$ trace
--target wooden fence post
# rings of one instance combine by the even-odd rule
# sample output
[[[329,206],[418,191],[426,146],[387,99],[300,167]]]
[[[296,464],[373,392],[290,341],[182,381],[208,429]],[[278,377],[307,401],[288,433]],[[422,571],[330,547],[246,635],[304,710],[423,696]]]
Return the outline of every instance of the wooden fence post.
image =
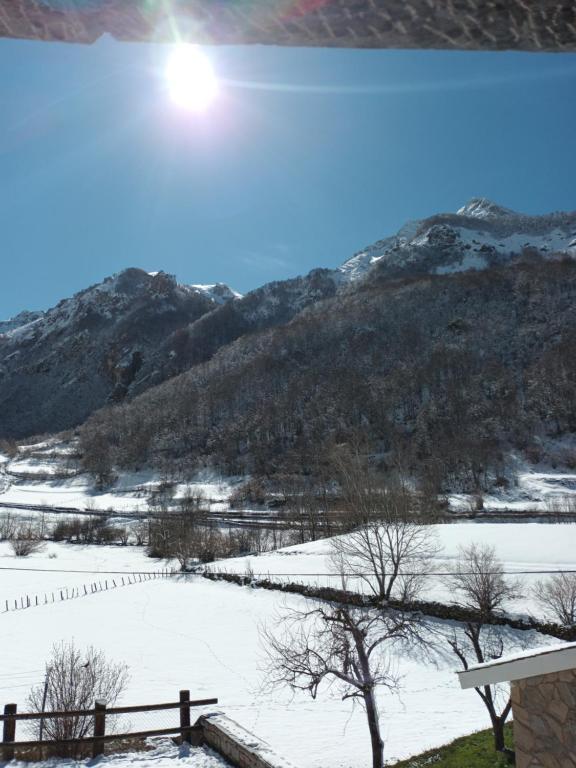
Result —
[[[106,703],[102,700],[96,700],[94,708],[95,709],[94,720],[94,737],[103,737],[105,733]],[[93,759],[103,754],[105,748],[104,741],[98,738],[93,743]]]
[[[180,708],[180,718],[181,736],[182,742],[191,742],[190,721],[190,690],[180,690],[180,696],[179,700],[182,705]]]
[[[3,760],[7,762],[14,759],[14,748],[6,745],[15,741],[16,723],[16,719],[6,719],[3,723]],[[17,714],[17,704],[7,704],[4,708],[4,716]]]

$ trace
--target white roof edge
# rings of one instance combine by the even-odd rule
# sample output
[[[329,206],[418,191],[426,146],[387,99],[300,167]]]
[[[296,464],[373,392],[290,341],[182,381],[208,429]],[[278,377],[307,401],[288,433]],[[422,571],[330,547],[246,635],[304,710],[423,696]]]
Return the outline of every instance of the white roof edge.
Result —
[[[502,658],[485,664],[473,667],[468,670],[458,672],[460,686],[464,689],[533,677],[565,671],[571,669],[576,669],[576,643],[561,646],[555,645],[549,648],[540,648],[529,654]]]

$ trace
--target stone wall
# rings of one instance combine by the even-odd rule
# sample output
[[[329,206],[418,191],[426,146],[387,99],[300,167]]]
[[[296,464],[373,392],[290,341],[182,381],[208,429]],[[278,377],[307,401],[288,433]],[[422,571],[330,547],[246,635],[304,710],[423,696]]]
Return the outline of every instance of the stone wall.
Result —
[[[202,715],[194,725],[202,727],[203,742],[215,750],[237,768],[295,768],[292,764],[272,750],[269,745],[245,729],[229,717],[221,714]]]
[[[271,44],[275,45],[374,48],[434,48],[480,50],[576,51],[576,2],[572,0],[226,0],[65,0],[4,0],[0,5],[0,36],[90,43],[107,33],[122,41],[171,41],[176,29],[179,39],[206,44]]]
[[[529,678],[512,683],[512,696],[514,723],[514,737],[516,756],[516,768],[576,768],[576,669]]]

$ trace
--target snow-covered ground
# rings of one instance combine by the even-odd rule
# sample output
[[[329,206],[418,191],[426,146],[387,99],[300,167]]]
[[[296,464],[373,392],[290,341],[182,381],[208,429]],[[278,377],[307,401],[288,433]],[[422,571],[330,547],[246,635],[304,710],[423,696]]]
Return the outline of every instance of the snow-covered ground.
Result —
[[[546,468],[524,466],[516,475],[516,484],[512,487],[493,491],[483,496],[483,505],[485,510],[508,512],[533,512],[554,514],[571,512],[576,515],[576,473]],[[449,498],[450,508],[454,510],[468,511],[473,508],[474,498],[467,494],[452,494]]]
[[[71,589],[93,582],[109,580],[111,587],[114,576],[120,576],[116,581],[121,583],[121,573],[158,573],[176,568],[175,561],[158,560],[147,557],[143,547],[125,546],[82,545],[47,542],[43,550],[24,559],[14,557],[8,542],[0,542],[0,613],[5,610],[6,599],[13,606],[14,601],[22,598],[49,595],[54,591],[57,598],[60,590]]]
[[[531,586],[542,576],[538,571],[576,569],[576,523],[486,523],[469,521],[432,527],[442,548],[437,558],[436,567],[443,572],[450,572],[459,553],[459,547],[475,543],[493,546],[506,571],[517,575],[511,577],[520,581],[524,595],[509,605],[508,609],[515,613],[531,613],[538,616],[539,608],[529,594]],[[289,581],[343,587],[339,576],[331,575],[329,563],[330,541],[325,539],[260,555],[224,560],[212,565],[211,569],[244,574],[250,570],[255,574],[281,581]],[[453,599],[450,589],[446,587],[442,578],[436,577],[430,580],[430,587],[423,597],[448,602]],[[349,579],[347,589],[362,591],[368,589],[362,581]],[[533,575],[517,572],[532,571]]]
[[[210,581],[198,576],[176,575],[60,602],[0,614],[3,662],[0,679],[0,692],[5,702],[14,701],[23,709],[30,686],[42,681],[44,663],[54,642],[73,639],[80,647],[91,644],[130,666],[131,676],[124,703],[148,703],[173,699],[180,688],[190,688],[193,697],[219,697],[219,709],[268,742],[276,750],[300,768],[362,768],[369,763],[369,742],[363,712],[325,691],[314,701],[303,695],[262,691],[264,656],[258,629],[264,625],[274,630],[282,607],[307,605],[305,598]],[[399,698],[383,692],[379,701],[389,761],[418,753],[488,725],[481,703],[473,692],[459,690],[453,658],[440,655],[434,663],[422,657],[397,654],[394,660],[404,680]],[[150,571],[172,565],[148,559],[141,548],[48,543],[44,551],[23,559],[13,557],[7,544],[0,545],[0,609],[4,599],[68,588],[107,578],[106,571]],[[458,545],[476,540],[494,544],[508,568],[516,570],[547,569],[576,563],[575,525],[513,524],[484,524],[472,523],[437,526],[447,562],[456,556]],[[255,572],[285,574],[285,579],[318,582],[327,578],[312,575],[326,572],[327,541],[319,541],[256,557],[224,561],[217,566],[243,572],[249,563]],[[513,633],[513,651],[528,639],[538,644],[550,641],[532,633]],[[429,619],[430,632],[447,625]],[[150,720],[133,726],[153,727]],[[89,569],[97,574],[69,572]],[[212,768],[213,763],[198,763],[203,768]]]
[[[78,646],[94,645],[115,660],[127,662],[132,676],[123,700],[127,703],[147,703],[174,699],[179,689],[189,688],[193,697],[219,697],[218,708],[269,743],[271,747],[301,768],[361,768],[369,763],[369,741],[363,712],[324,690],[316,700],[279,691],[271,693],[262,690],[264,656],[258,630],[263,624],[274,630],[281,606],[304,606],[305,598],[209,581],[197,576],[152,581],[71,601],[0,615],[3,665],[0,689],[4,702],[14,701],[23,709],[30,686],[43,680],[43,665],[54,642],[73,639]],[[488,724],[479,697],[458,687],[452,658],[440,658],[437,666],[418,656],[398,656],[394,659],[404,680],[400,697],[382,692],[380,706],[388,759],[399,758],[436,746]],[[3,572],[0,578],[21,579],[19,573],[10,576]]]
[[[4,504],[20,504],[50,506],[103,511],[112,510],[120,512],[138,513],[147,511],[149,494],[160,482],[158,475],[148,471],[121,473],[112,487],[104,492],[96,492],[92,478],[85,474],[66,476],[72,471],[62,459],[55,460],[36,455],[7,460],[0,467],[0,501]],[[188,492],[203,497],[213,511],[226,506],[233,489],[242,481],[238,478],[222,478],[213,473],[205,472],[190,482],[174,484],[173,493],[175,499],[182,497]]]
[[[82,472],[77,459],[77,446],[74,441],[68,442],[51,439],[40,443],[20,446],[14,458],[0,454],[0,503],[27,504],[136,513],[147,511],[149,494],[162,482],[159,474],[148,470],[136,472],[120,472],[112,486],[103,493],[95,490],[93,478]],[[558,439],[542,441],[543,460],[538,464],[530,464],[523,456],[511,455],[509,476],[507,484],[482,495],[484,510],[503,514],[528,513],[555,515],[568,512],[576,516],[576,470],[570,469],[576,456],[576,436],[568,435]],[[248,478],[236,477],[224,477],[213,471],[207,469],[188,482],[175,483],[171,492],[176,500],[188,493],[201,496],[213,511],[228,510],[230,495]],[[450,509],[456,512],[469,512],[475,508],[476,496],[454,492],[448,498]]]
[[[536,463],[528,461],[525,456],[515,453],[508,456],[508,468],[504,484],[483,495],[484,510],[507,512],[535,512],[547,514],[569,513],[576,514],[576,472],[574,468],[576,457],[576,436],[571,433],[558,438],[542,438],[538,444],[539,459]],[[475,497],[465,494],[451,494],[449,497],[450,509],[468,511],[474,508]]]
[[[170,739],[151,739],[149,743],[150,749],[145,751],[127,752],[108,755],[99,759],[97,764],[102,768],[228,768],[229,764],[214,751],[205,747],[191,748],[186,745],[176,746]],[[94,764],[93,760],[75,760],[59,758],[34,763],[34,768],[85,768]],[[26,762],[15,761],[10,764],[11,768],[30,768],[30,763]]]

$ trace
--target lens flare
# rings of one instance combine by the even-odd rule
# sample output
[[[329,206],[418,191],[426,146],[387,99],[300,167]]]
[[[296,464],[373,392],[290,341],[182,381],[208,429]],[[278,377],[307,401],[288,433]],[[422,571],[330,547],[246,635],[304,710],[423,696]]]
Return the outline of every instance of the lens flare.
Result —
[[[181,108],[202,113],[212,104],[218,94],[218,81],[210,60],[200,49],[192,45],[180,45],[172,53],[167,63],[165,72],[168,88],[172,101]]]

